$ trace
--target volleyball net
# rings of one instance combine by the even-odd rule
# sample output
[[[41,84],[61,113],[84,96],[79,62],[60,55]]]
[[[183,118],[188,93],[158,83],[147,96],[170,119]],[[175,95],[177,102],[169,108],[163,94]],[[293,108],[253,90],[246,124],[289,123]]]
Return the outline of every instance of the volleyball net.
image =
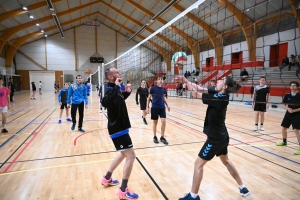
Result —
[[[172,78],[182,74],[190,81],[208,88],[212,80],[219,80],[226,76],[231,76],[236,80],[241,80],[242,88],[231,99],[235,101],[251,101],[251,87],[257,85],[260,77],[265,77],[270,90],[270,94],[279,98],[272,98],[273,103],[280,103],[286,93],[290,92],[289,83],[300,79],[296,75],[299,70],[300,50],[299,17],[299,5],[291,5],[289,0],[259,0],[247,1],[237,0],[233,1],[217,0],[207,0],[202,3],[196,0],[197,5],[191,5],[188,12],[183,14],[180,2],[176,3],[172,8],[172,12],[177,12],[179,17],[175,20],[168,19],[167,14],[155,19],[165,26],[159,28],[157,23],[149,24],[136,36],[144,41],[111,62],[105,64],[105,68],[115,67],[122,73],[124,81],[130,81],[136,89],[140,84],[141,80],[146,80],[149,87],[155,84],[156,76],[164,76],[164,85],[168,91],[169,96],[192,98],[188,91],[182,91],[183,83],[171,83]],[[182,52],[186,53],[187,61],[182,65],[177,65],[171,57],[177,52]],[[148,40],[147,35],[156,34]],[[131,35],[136,33],[131,30],[127,30]]]

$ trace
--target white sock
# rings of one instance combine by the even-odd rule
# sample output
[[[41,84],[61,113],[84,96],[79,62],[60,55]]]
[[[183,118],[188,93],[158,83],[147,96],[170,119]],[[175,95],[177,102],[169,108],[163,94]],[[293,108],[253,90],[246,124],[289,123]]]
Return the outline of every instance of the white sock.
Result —
[[[59,119],[60,120],[62,120],[61,116]]]
[[[2,125],[2,129],[5,129],[5,125]]]
[[[195,193],[190,192],[192,198],[197,198],[198,194],[193,194]]]
[[[239,185],[239,189],[242,189],[246,187],[243,183],[242,185]]]

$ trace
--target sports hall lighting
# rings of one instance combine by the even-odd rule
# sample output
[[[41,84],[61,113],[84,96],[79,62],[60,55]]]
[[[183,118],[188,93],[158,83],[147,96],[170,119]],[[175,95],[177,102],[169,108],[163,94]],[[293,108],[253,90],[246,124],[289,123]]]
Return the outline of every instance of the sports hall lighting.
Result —
[[[134,46],[126,52],[121,55],[120,56],[105,64],[104,66],[108,65],[112,63],[116,60],[124,56],[131,51],[141,45],[145,42],[153,37],[157,34],[159,33],[166,28],[170,26],[175,22],[186,14],[190,12],[192,10],[197,6],[199,6],[206,0],[199,0],[197,1],[185,10],[170,21],[159,29],[149,36],[136,45]]]
[[[47,37],[47,35],[43,35],[46,37]]]
[[[64,38],[64,35],[63,30],[61,26],[58,18],[56,14],[54,13],[52,13],[53,18],[57,26],[62,38]]]
[[[33,19],[34,18],[33,15],[29,15],[29,18]]]
[[[39,26],[38,22],[36,25],[37,26]]]
[[[42,33],[44,33],[44,30],[41,30]]]
[[[22,9],[24,10],[28,10],[26,6],[23,6]]]

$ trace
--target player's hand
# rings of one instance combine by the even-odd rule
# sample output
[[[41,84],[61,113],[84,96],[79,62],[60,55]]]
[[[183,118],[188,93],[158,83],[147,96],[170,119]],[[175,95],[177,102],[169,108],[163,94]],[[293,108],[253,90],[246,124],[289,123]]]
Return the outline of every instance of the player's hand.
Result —
[[[293,110],[290,108],[288,108],[288,112],[291,113],[293,113]]]
[[[60,105],[62,105],[62,102],[59,102]]]
[[[67,104],[67,108],[70,108],[70,104]]]
[[[149,114],[150,114],[149,107],[147,110],[146,108],[146,112]]]
[[[252,108],[254,108],[254,103],[252,103]]]
[[[171,82],[181,82],[186,83],[189,81],[183,76],[179,76],[175,78],[173,78]]]
[[[88,105],[86,105],[85,108],[88,109]]]
[[[139,105],[138,101],[137,103],[136,101],[136,105]]]
[[[116,78],[115,84],[119,86],[120,86],[120,85],[122,81],[122,79],[120,78]]]
[[[167,107],[168,111],[169,113],[170,111],[170,107]]]
[[[7,107],[8,109],[9,110],[10,110],[10,106],[9,103]]]
[[[266,108],[269,109],[269,104],[268,105],[267,103]]]

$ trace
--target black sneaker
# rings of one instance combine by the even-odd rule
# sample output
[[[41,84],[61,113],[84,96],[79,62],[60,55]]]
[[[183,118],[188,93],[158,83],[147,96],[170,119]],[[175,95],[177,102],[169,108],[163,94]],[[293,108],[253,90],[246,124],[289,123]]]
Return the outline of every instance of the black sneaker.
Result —
[[[153,139],[154,143],[158,144],[159,142],[156,136],[155,135]]]
[[[244,197],[248,196],[250,194],[249,190],[245,187],[241,189],[240,190],[240,194]]]
[[[8,131],[4,128],[0,131],[3,133],[8,133]]]
[[[168,143],[166,139],[162,136],[160,137],[160,141],[164,143],[166,145],[168,145]]]
[[[149,125],[148,124],[146,120],[146,118],[143,118],[143,121],[145,125]]]

